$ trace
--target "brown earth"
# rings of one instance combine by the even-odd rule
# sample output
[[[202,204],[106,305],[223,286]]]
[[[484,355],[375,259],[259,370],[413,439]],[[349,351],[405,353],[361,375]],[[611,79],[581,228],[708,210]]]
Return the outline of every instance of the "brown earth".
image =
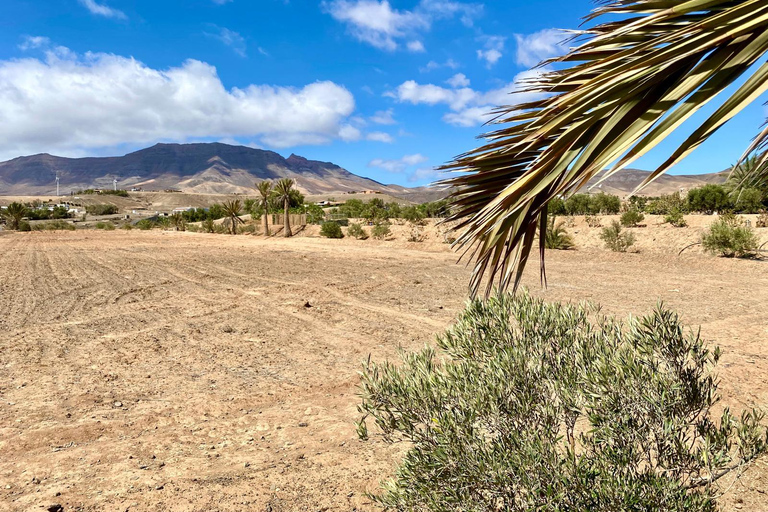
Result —
[[[0,233],[0,511],[37,511],[57,502],[66,511],[192,511],[373,510],[366,497],[395,466],[402,448],[356,440],[357,372],[365,359],[396,358],[398,347],[417,350],[452,322],[464,304],[469,273],[432,227],[425,228],[425,243],[402,242],[409,226],[393,226],[395,241],[319,240],[310,228],[294,239],[151,231]],[[647,228],[637,228],[639,253],[607,253],[596,243],[598,231],[577,220],[572,228],[579,250],[548,254],[549,289],[540,290],[534,264],[524,280],[534,293],[552,300],[593,300],[619,315],[646,313],[660,300],[681,312],[686,323],[701,327],[702,336],[725,350],[719,367],[724,402],[737,411],[744,406],[768,407],[768,316],[768,262],[716,258],[691,250],[675,255],[712,217],[689,219],[693,227],[679,230],[647,221]],[[726,510],[768,510],[768,461],[764,458],[748,469],[721,500]],[[760,229],[761,240],[768,240],[768,229]]]

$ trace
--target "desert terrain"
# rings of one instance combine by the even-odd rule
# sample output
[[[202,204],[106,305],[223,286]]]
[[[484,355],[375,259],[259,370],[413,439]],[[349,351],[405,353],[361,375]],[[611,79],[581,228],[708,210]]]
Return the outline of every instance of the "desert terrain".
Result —
[[[375,511],[366,495],[393,471],[403,447],[359,441],[355,433],[358,373],[366,359],[396,359],[399,349],[413,350],[428,344],[451,323],[466,301],[470,269],[460,264],[441,233],[431,225],[424,228],[425,242],[405,242],[406,226],[393,226],[392,241],[324,240],[308,228],[292,239],[158,231],[0,232],[0,511],[43,511],[56,504],[64,511]],[[610,253],[601,247],[597,230],[576,219],[570,227],[578,250],[548,252],[548,289],[539,287],[538,264],[531,262],[524,281],[533,293],[551,300],[599,302],[607,312],[624,316],[648,312],[659,300],[680,312],[684,321],[724,351],[718,368],[724,403],[737,412],[746,405],[768,410],[768,315],[768,261],[723,259],[703,254],[698,246],[677,255],[713,218],[689,217],[689,228],[672,228],[649,216],[645,228],[635,228],[638,239],[634,253]],[[723,510],[768,510],[768,458],[761,458],[738,478],[723,480]],[[761,242],[768,241],[768,228],[757,229]]]

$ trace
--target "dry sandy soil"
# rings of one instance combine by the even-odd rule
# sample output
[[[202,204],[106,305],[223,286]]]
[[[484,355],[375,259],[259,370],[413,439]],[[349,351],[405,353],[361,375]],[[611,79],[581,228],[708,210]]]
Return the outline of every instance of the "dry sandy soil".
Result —
[[[194,511],[373,510],[364,493],[374,491],[397,463],[400,448],[355,439],[358,371],[369,354],[375,360],[397,357],[397,348],[418,349],[450,324],[465,303],[469,269],[455,264],[456,256],[437,240],[420,243],[317,239],[306,235],[290,239],[166,232],[78,232],[0,233],[0,511],[37,511],[58,502],[65,511]],[[645,313],[661,300],[682,313],[685,323],[701,327],[702,336],[725,349],[719,370],[724,400],[735,408],[768,405],[768,314],[768,262],[719,259],[691,251],[675,256],[686,235],[651,226],[642,234],[639,253],[605,253],[578,224],[580,250],[549,254],[549,290],[540,290],[534,263],[525,280],[535,294],[554,300],[595,300],[615,314]],[[726,510],[768,510],[768,460],[764,458],[745,472],[722,500]],[[649,237],[673,238],[670,250],[647,251]]]

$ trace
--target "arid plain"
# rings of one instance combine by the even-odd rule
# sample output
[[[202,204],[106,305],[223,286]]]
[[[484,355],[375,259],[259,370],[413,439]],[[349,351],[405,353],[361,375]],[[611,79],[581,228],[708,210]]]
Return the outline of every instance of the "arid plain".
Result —
[[[426,242],[320,239],[309,230],[292,239],[154,231],[0,233],[0,510],[34,512],[58,503],[66,511],[213,511],[374,510],[364,493],[373,492],[396,465],[403,446],[389,447],[378,441],[360,442],[355,435],[358,373],[366,359],[395,359],[399,348],[416,349],[430,343],[453,320],[466,302],[469,273],[432,227]],[[549,288],[540,289],[536,264],[530,265],[524,282],[534,294],[562,301],[593,300],[617,315],[644,314],[660,300],[681,313],[685,322],[725,351],[718,369],[724,403],[737,411],[745,405],[768,409],[768,261],[718,259],[693,248],[677,256],[711,218],[701,217],[682,230],[653,224],[638,230],[638,252],[621,254],[600,249],[595,231],[578,224],[572,227],[578,250],[548,252]],[[768,459],[762,458],[735,480],[724,481],[724,510],[768,510]],[[757,230],[762,241],[768,240],[768,229]]]

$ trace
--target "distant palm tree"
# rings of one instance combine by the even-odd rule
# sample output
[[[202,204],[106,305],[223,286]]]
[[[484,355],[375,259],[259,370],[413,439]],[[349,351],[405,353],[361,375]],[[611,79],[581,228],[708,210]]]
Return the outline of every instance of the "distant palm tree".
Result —
[[[14,230],[18,230],[22,219],[29,213],[27,208],[23,204],[16,202],[9,204],[7,209],[2,212],[7,221],[9,229]]]
[[[284,208],[284,236],[289,238],[292,234],[290,226],[289,213],[291,194],[294,184],[294,180],[287,178],[283,178],[278,181],[274,187],[275,194],[278,199],[283,202]]]
[[[500,107],[492,123],[507,125],[487,134],[487,145],[460,156],[445,168],[462,174],[443,183],[454,187],[451,218],[461,232],[456,242],[477,260],[470,286],[474,295],[486,278],[488,295],[497,279],[501,289],[518,284],[539,230],[540,252],[543,259],[548,205],[553,198],[577,192],[599,173],[602,181],[651,151],[723,91],[727,97],[641,185],[646,185],[686,157],[735,115],[768,91],[768,1],[758,0],[601,0],[586,22],[592,24],[577,33],[575,46],[565,55],[548,61],[520,88],[531,100],[525,103]],[[742,183],[765,173],[768,164],[768,125],[744,153],[759,155],[750,173],[741,178]],[[598,25],[593,20],[609,18]]]
[[[242,210],[242,205],[240,199],[227,201],[222,204],[222,207],[226,216],[230,221],[231,235],[237,235],[237,227],[238,223],[245,224],[245,223],[240,217]]]
[[[171,221],[177,231],[186,231],[186,220],[182,214],[177,212],[171,216]]]
[[[273,184],[268,180],[264,180],[256,184],[258,190],[261,197],[262,205],[264,211],[262,216],[263,222],[264,232],[265,236],[270,236],[268,221],[269,205],[269,201],[272,191]]]

